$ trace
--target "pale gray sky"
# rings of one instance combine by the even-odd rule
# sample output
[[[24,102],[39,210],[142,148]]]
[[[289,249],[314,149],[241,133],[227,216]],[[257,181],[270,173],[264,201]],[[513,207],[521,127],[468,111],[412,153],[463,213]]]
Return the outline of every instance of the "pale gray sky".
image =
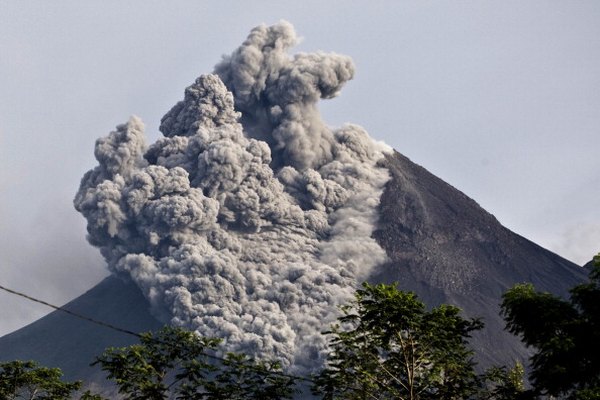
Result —
[[[248,2],[204,1],[0,1],[0,239],[1,283],[61,304],[88,289],[107,273],[96,250],[86,244],[84,220],[72,208],[72,199],[84,172],[94,166],[93,142],[135,113],[145,121],[150,142],[156,139],[160,117],[183,96],[183,89],[202,73],[208,73],[223,54],[231,52],[255,25],[287,19],[304,39],[298,50],[326,50],[352,56],[358,73],[337,99],[322,102],[322,112],[332,126],[352,121],[476,200],[510,229],[578,263],[584,263],[600,250],[600,174],[598,158],[600,127],[600,2],[538,1],[401,2],[395,1],[262,1],[247,7]],[[49,310],[0,293],[0,336],[33,320]]]

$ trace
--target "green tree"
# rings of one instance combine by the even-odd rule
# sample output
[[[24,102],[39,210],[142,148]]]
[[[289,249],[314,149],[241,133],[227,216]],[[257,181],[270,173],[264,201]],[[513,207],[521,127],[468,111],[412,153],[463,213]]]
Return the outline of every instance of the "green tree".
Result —
[[[343,314],[329,332],[331,349],[326,367],[317,377],[313,390],[315,394],[322,394],[324,399],[460,399],[467,398],[476,392],[479,384],[472,360],[472,351],[467,348],[467,341],[471,332],[482,328],[483,324],[477,319],[466,319],[460,316],[460,310],[455,306],[443,305],[428,311],[414,293],[401,292],[395,285],[372,285],[365,283],[362,289],[358,290],[352,303],[342,308]]]
[[[71,395],[81,387],[81,382],[64,382],[61,380],[62,374],[61,370],[57,368],[49,368],[41,366],[33,361],[17,361],[13,361],[0,363],[0,399],[10,400],[14,399],[41,400],[59,400],[71,398]]]
[[[573,399],[600,399],[600,346],[598,342],[600,335],[600,255],[597,255],[590,276],[590,282],[576,286],[570,290],[570,299],[566,300],[548,293],[537,292],[531,284],[518,284],[504,294],[501,309],[510,332],[520,335],[525,344],[537,349],[531,359],[531,372],[529,376],[535,390],[538,394],[556,396],[567,396]]]
[[[499,367],[490,367],[483,375],[482,380],[483,386],[482,391],[479,397],[489,400],[519,400],[534,399],[534,394],[530,391],[525,389],[524,377],[525,373],[523,365],[518,361],[514,367],[510,369],[505,366]]]
[[[279,364],[253,360],[244,355],[229,353],[223,358],[213,356],[218,349],[219,339],[201,337],[192,332],[172,327],[166,327],[156,333],[143,333],[139,344],[123,348],[109,348],[95,363],[108,373],[108,379],[113,379],[116,383],[120,393],[126,395],[129,400],[160,400],[173,397],[180,399],[284,399],[291,398],[295,392],[295,379],[282,374]]]

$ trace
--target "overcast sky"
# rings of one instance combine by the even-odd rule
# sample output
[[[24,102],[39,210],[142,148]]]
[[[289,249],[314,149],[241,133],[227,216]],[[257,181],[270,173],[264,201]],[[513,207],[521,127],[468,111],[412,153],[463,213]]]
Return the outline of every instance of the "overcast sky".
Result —
[[[203,1],[0,1],[0,284],[61,304],[87,290],[107,274],[98,252],[86,243],[84,219],[73,210],[72,201],[83,173],[94,166],[93,142],[135,113],[145,122],[150,143],[158,137],[159,118],[183,97],[183,91],[198,75],[211,72],[214,64],[240,44],[254,25],[287,19],[304,39],[297,51],[328,50],[352,56],[358,73],[336,99],[324,101],[321,108],[326,120],[334,127],[348,121],[364,126],[369,132],[473,198],[510,229],[581,265],[600,250],[600,168],[600,2],[529,2],[325,1],[260,1],[247,8],[249,2]],[[14,330],[48,312],[44,307],[0,293],[0,335]]]

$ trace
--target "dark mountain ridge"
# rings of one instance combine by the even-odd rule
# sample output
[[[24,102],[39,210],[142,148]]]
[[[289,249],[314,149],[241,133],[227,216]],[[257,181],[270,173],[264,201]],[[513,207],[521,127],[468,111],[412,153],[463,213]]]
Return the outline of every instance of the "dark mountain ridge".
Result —
[[[570,288],[586,279],[587,273],[582,268],[503,227],[494,216],[484,210],[473,200],[396,151],[382,162],[392,176],[381,198],[379,227],[373,235],[391,259],[371,277],[371,281],[382,282],[397,281],[402,289],[414,291],[429,305],[444,303],[458,305],[469,317],[481,317],[485,324],[484,330],[475,334],[472,343],[482,368],[493,364],[512,365],[517,360],[526,363],[528,352],[518,338],[504,331],[504,322],[499,314],[502,294],[516,283],[531,282],[538,289],[566,297]]]
[[[398,282],[402,289],[415,291],[425,303],[431,306],[446,303],[457,305],[470,317],[483,317],[486,328],[473,337],[472,344],[482,367],[494,364],[513,364],[515,360],[527,361],[528,352],[517,338],[505,332],[498,305],[503,292],[516,283],[532,282],[538,289],[565,296],[572,286],[587,279],[585,270],[505,228],[473,200],[395,151],[381,162],[390,172],[391,177],[381,198],[379,225],[373,236],[387,253],[389,260],[369,278],[374,282]],[[44,365],[60,367],[68,379],[82,379],[88,382],[103,384],[103,375],[99,369],[88,365],[107,347],[127,345],[136,341],[135,337],[90,323],[56,311],[35,322],[0,339],[0,360],[35,359]],[[66,305],[66,309],[136,332],[156,330],[162,324],[149,312],[149,304],[135,284],[110,276],[81,296]]]

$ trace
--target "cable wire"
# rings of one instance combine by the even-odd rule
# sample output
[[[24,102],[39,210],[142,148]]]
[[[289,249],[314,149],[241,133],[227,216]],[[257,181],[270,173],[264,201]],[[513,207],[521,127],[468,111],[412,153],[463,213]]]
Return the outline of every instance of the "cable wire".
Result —
[[[44,305],[72,316],[101,326],[130,335],[134,336],[138,338],[142,338],[141,334],[92,318],[49,303],[26,294],[6,287],[0,284],[0,289],[5,291],[11,294],[19,296],[31,301]],[[315,383],[313,379],[305,377],[289,374],[279,371],[267,371],[271,374],[298,380]],[[233,362],[221,357],[205,353],[201,353],[208,358],[224,362]],[[160,344],[165,344],[155,338],[151,339]],[[261,369],[256,366],[257,371]]]
[[[12,294],[25,298],[29,300],[52,308],[70,315],[104,327],[140,338],[141,336],[140,334],[126,329],[121,328],[111,324],[88,317],[84,315],[76,313],[62,307],[56,306],[47,302],[33,297],[23,293],[8,288],[4,286],[0,285],[0,289]]]

